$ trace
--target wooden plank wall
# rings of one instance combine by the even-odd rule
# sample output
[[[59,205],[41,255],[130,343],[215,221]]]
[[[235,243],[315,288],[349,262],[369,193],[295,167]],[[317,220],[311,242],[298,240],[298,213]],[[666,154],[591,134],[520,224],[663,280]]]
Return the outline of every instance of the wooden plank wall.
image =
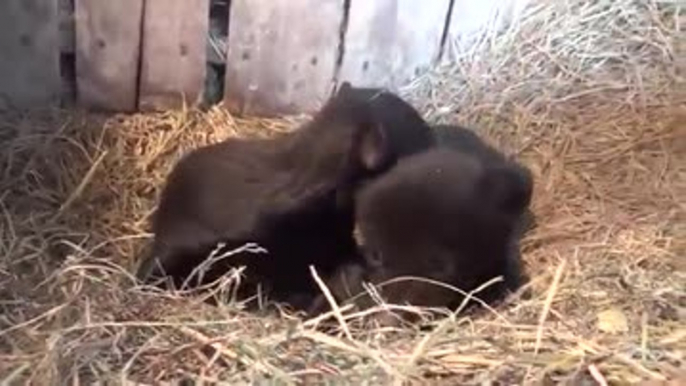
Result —
[[[59,42],[57,8],[57,0],[1,0],[0,5],[0,109],[42,107],[56,102],[60,97]]]
[[[250,0],[233,0],[231,4],[225,90],[225,104],[231,111],[249,114],[272,115],[288,113],[311,112],[318,108],[332,89],[339,42],[339,30],[343,18],[344,0],[272,0],[267,3]]]
[[[252,0],[232,0],[224,7],[229,27],[226,58],[222,51],[211,60],[225,62],[224,105],[232,112],[266,116],[316,111],[326,100],[338,82],[349,81],[358,86],[396,88],[406,83],[433,64],[444,50],[442,46],[445,36],[451,48],[469,41],[471,33],[490,25],[497,26],[519,14],[529,0],[434,0],[421,2],[414,0],[272,0],[265,3]],[[88,108],[115,111],[155,110],[180,107],[183,101],[193,106],[202,101],[207,75],[210,0],[128,0],[106,1],[78,0],[1,0],[0,8],[0,106],[46,104],[59,98],[61,87],[60,70],[75,79],[78,103]],[[74,53],[76,65],[61,51]],[[224,70],[211,67],[215,76]],[[74,17],[68,12],[73,6]]]
[[[451,0],[418,1],[414,0],[386,0],[366,1],[351,1],[347,32],[345,36],[345,49],[340,76],[341,80],[346,80],[356,84],[374,87],[387,87],[392,89],[411,80],[434,62],[438,57],[441,47],[441,41]]]
[[[476,40],[480,35],[483,30],[496,30],[506,23],[515,20],[520,14],[527,4],[529,0],[511,0],[507,1],[497,0],[481,0],[477,1],[469,0],[454,0],[454,3],[449,26],[447,48],[456,51],[463,53],[467,53],[475,48],[478,43]]]
[[[137,106],[138,77],[141,29],[144,0],[128,0],[106,1],[76,0],[75,7],[76,39],[76,69],[77,95],[80,104],[96,110],[121,111],[134,111]]]
[[[184,103],[192,105],[197,104],[202,96],[206,71],[206,44],[209,22],[209,0],[146,0],[144,20],[143,46],[140,85],[139,110],[160,110],[180,107]]]

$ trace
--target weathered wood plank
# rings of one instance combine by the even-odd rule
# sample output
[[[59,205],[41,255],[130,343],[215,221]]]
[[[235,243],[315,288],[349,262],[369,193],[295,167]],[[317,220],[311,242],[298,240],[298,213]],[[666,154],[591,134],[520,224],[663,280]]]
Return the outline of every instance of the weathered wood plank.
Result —
[[[136,109],[138,71],[140,50],[141,24],[143,8],[143,0],[94,1],[90,0],[76,0],[75,9],[76,35],[76,67],[78,102],[89,108],[113,111],[132,111]]]
[[[339,38],[339,31],[343,16],[343,0],[272,0],[267,3],[250,0],[233,0],[230,14],[225,93],[225,102],[229,110],[236,112],[270,115],[304,112],[311,112],[319,108],[332,89]]]
[[[206,44],[209,21],[209,0],[146,0],[143,40],[143,44],[139,106],[140,110],[157,110],[181,107],[185,103],[193,105],[201,101],[206,71]]]
[[[348,27],[345,37],[345,50],[339,79],[350,81],[354,84],[361,86],[394,88],[412,79],[436,60],[440,51],[440,45],[447,15],[450,5],[450,0],[417,1],[413,0],[378,0],[374,1],[351,1]]]
[[[0,109],[15,108],[45,107],[59,101],[60,89],[58,20],[57,13],[57,0],[1,0],[0,5]]]
[[[481,0],[477,1],[469,0],[454,0],[453,8],[449,28],[448,41],[447,43],[452,50],[457,50],[461,52],[467,51],[473,47],[479,37],[486,30],[496,30],[519,15],[528,3],[528,0]]]

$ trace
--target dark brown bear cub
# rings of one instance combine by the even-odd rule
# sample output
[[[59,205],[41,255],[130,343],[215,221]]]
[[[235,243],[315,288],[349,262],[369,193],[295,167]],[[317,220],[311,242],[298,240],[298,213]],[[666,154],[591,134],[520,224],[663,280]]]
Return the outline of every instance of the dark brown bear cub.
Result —
[[[268,250],[265,254],[244,253],[232,256],[205,273],[201,284],[213,281],[232,267],[247,266],[244,289],[251,292],[258,283],[277,300],[298,298],[294,295],[317,293],[308,268],[312,264],[326,276],[342,263],[355,260],[358,255],[352,236],[353,222],[353,196],[360,183],[381,174],[401,158],[434,146],[433,133],[417,112],[399,97],[381,90],[355,88],[345,83],[312,120],[294,132],[270,139],[232,139],[192,151],[180,161],[169,176],[153,219],[154,238],[150,254],[138,271],[138,277],[149,282],[167,274],[178,287],[220,242],[227,243],[226,249],[238,247],[247,242],[254,242]]]

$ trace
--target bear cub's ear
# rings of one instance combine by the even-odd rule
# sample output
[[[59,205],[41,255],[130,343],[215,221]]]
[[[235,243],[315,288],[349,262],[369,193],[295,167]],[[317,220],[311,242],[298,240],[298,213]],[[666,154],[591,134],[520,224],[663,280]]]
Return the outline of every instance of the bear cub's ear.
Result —
[[[478,187],[478,193],[492,203],[496,209],[506,214],[517,215],[523,213],[530,204],[533,188],[532,176],[528,170],[524,168],[509,165],[487,169]]]

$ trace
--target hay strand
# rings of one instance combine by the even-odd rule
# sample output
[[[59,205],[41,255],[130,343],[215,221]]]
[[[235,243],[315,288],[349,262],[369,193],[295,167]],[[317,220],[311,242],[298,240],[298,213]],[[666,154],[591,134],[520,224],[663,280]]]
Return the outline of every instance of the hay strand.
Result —
[[[420,307],[381,304],[375,309],[356,312],[337,306],[325,318],[335,318],[343,330],[342,337],[319,332],[320,318],[305,321],[287,312],[248,314],[234,300],[216,307],[204,304],[194,292],[155,292],[137,285],[129,273],[150,236],[148,224],[162,181],[180,156],[191,149],[230,137],[266,137],[294,129],[307,116],[261,119],[234,117],[219,107],[203,112],[187,109],[162,113],[107,116],[70,111],[0,116],[0,363],[0,378],[9,383],[160,383],[184,379],[232,384],[269,382],[390,384],[411,381],[453,384],[628,383],[683,380],[686,346],[686,264],[686,49],[683,6],[677,2],[601,1],[533,1],[521,17],[502,30],[487,28],[470,48],[450,41],[450,60],[400,90],[432,122],[457,123],[474,127],[485,139],[530,167],[535,177],[533,208],[539,226],[524,237],[522,248],[531,296],[513,298],[489,311],[459,318],[454,313],[432,322],[433,331],[411,326],[400,328],[368,328],[361,320],[380,309],[424,314]],[[613,331],[598,329],[597,315],[610,308],[623,316],[622,328]]]

